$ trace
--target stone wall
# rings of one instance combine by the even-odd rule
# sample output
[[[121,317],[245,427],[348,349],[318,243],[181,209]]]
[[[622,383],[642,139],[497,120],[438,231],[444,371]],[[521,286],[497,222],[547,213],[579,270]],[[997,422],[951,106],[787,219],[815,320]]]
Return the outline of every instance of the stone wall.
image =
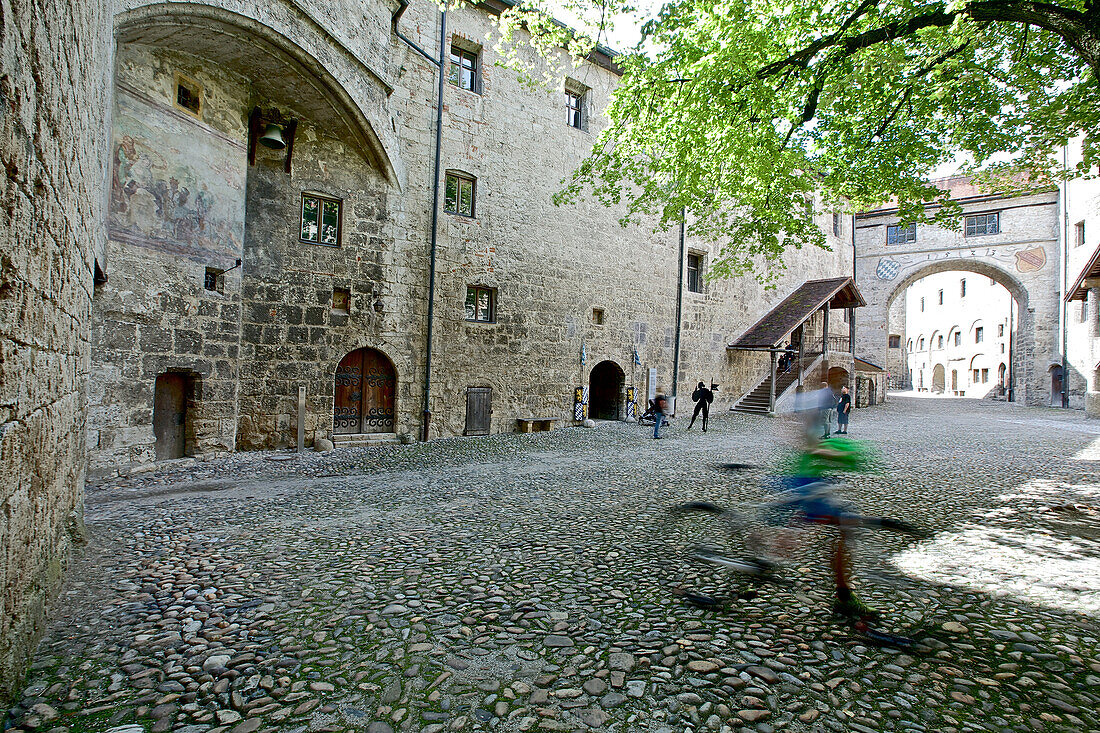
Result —
[[[306,3],[261,5],[219,0],[175,10],[129,4],[121,15],[116,104],[121,110],[137,95],[174,121],[182,118],[169,97],[180,73],[203,86],[203,106],[195,121],[231,143],[247,144],[246,120],[252,108],[274,109],[297,122],[291,171],[284,170],[285,153],[257,148],[254,165],[245,165],[237,148],[226,148],[225,169],[242,174],[241,267],[225,275],[224,292],[208,293],[197,286],[207,252],[168,253],[129,236],[112,237],[111,279],[96,300],[97,375],[90,441],[95,471],[130,470],[152,461],[154,384],[157,373],[184,372],[201,388],[193,403],[190,455],[294,445],[299,387],[305,387],[307,444],[334,431],[335,370],[344,356],[360,347],[379,351],[396,373],[394,433],[421,433],[429,282],[436,68],[385,30],[388,55],[378,56],[379,29],[317,36],[322,9]],[[635,386],[642,403],[654,368],[654,389],[689,393],[697,381],[719,383],[718,407],[728,406],[763,378],[769,366],[765,355],[727,351],[726,346],[804,280],[852,273],[852,219],[844,216],[835,235],[832,212],[821,212],[832,249],[795,252],[772,289],[749,278],[711,282],[684,294],[679,381],[672,381],[680,245],[678,231],[618,226],[620,211],[589,202],[558,208],[550,201],[563,180],[586,156],[605,122],[602,114],[619,77],[596,64],[554,68],[550,85],[529,85],[501,65],[492,42],[492,21],[483,9],[463,7],[450,12],[448,40],[478,53],[478,81],[473,91],[445,85],[441,168],[477,180],[474,216],[440,212],[432,358],[431,437],[464,434],[468,387],[492,387],[492,432],[513,431],[518,417],[553,417],[572,422],[574,388],[590,386],[592,369],[609,360],[621,370],[619,416],[626,387]],[[342,216],[338,247],[301,241],[301,199],[306,192],[340,201]],[[438,6],[424,2],[410,6],[401,27],[433,55],[439,51]],[[492,323],[467,321],[464,300],[469,286],[494,289],[497,305]],[[216,163],[203,151],[151,144],[170,168]],[[584,90],[586,130],[566,125],[564,86],[567,76],[572,89]],[[114,148],[131,168],[123,137],[126,115],[119,114]],[[686,250],[707,260],[715,255],[710,244],[687,241]],[[295,43],[312,55],[296,66],[285,57]],[[384,22],[386,11],[364,5],[364,23]],[[347,309],[334,308],[336,288],[350,295]],[[846,336],[848,327],[837,315],[832,330]],[[546,63],[527,51],[538,77]]]
[[[0,229],[0,457],[0,659],[0,706],[18,680],[26,659],[42,631],[47,606],[56,591],[67,557],[82,535],[82,495],[84,476],[83,384],[87,374],[89,315],[95,257],[101,253],[103,210],[104,115],[108,106],[109,26],[108,3],[92,0],[80,3],[5,3],[0,8],[0,158],[3,162],[3,224]]]

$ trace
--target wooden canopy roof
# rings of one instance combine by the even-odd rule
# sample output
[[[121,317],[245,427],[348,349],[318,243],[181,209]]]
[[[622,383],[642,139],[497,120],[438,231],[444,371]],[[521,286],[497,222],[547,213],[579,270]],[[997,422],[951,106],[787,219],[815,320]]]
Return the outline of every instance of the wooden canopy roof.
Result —
[[[1091,279],[1100,279],[1100,247],[1099,245],[1074,283],[1067,291],[1065,298],[1066,301],[1082,300],[1086,299],[1089,287],[1084,281]]]
[[[865,306],[866,302],[856,287],[852,277],[843,277],[808,281],[804,283],[743,334],[737,341],[730,345],[730,349],[766,349],[778,347],[787,336],[815,312],[827,304],[832,309]]]

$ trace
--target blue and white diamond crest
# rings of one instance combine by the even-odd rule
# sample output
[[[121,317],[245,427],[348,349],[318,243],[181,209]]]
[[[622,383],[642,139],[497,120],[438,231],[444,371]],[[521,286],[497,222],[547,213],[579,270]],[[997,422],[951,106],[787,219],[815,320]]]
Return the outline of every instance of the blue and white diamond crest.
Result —
[[[895,279],[898,275],[902,265],[895,260],[888,258],[880,258],[876,270],[876,276],[881,280],[889,281]]]

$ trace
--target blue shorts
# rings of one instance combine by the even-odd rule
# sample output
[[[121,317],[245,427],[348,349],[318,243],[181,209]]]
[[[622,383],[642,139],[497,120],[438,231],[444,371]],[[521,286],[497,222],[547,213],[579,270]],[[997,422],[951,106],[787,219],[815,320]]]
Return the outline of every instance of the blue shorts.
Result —
[[[780,481],[777,501],[768,508],[767,517],[768,524],[787,524],[797,511],[801,513],[806,522],[835,523],[844,518],[858,516],[851,512],[849,506],[835,498],[827,488],[828,482],[820,478],[795,476],[785,478]]]

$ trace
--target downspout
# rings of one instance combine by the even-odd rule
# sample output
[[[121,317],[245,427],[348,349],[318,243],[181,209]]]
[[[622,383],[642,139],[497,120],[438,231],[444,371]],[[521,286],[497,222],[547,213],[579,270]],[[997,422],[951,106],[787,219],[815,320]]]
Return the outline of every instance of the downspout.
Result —
[[[1070,376],[1067,351],[1068,343],[1068,305],[1065,298],[1068,287],[1068,205],[1069,191],[1068,180],[1064,180],[1062,184],[1063,224],[1063,245],[1061,254],[1063,273],[1063,281],[1060,296],[1062,311],[1061,319],[1062,353],[1061,405],[1064,409],[1069,407],[1069,380]],[[1068,146],[1063,146],[1063,171],[1068,170]]]
[[[679,363],[681,339],[684,264],[685,258],[685,249],[686,207],[682,211],[682,218],[679,236],[679,260],[676,317],[676,326],[672,383],[673,416],[676,412],[676,401],[679,370]]]
[[[439,74],[436,104],[436,128],[432,190],[432,209],[431,222],[429,284],[427,308],[427,323],[422,434],[422,440],[427,442],[431,418],[430,401],[434,315],[434,297],[436,274],[438,230],[438,209],[442,132],[443,98],[445,79],[447,9],[445,4],[441,11],[439,57],[435,59],[421,47],[398,30],[398,21],[408,7],[408,0],[398,0],[399,6],[392,17],[392,27],[396,36],[438,68]]]

